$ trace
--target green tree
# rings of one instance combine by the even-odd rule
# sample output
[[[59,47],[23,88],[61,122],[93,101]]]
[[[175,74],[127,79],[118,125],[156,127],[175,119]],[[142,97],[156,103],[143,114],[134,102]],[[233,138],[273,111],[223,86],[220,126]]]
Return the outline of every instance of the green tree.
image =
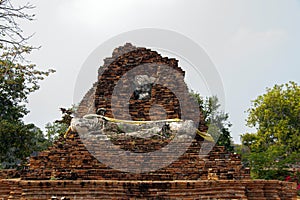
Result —
[[[228,113],[224,113],[223,111],[220,111],[220,105],[217,97],[215,96],[204,98],[200,96],[201,95],[192,91],[191,94],[195,99],[199,106],[199,108],[203,115],[205,123],[209,128],[208,132],[215,140],[217,145],[221,146],[225,146],[225,147],[228,151],[233,152],[234,149],[232,143],[232,137],[231,137],[229,129],[232,125],[228,120],[229,116]]]
[[[241,136],[243,145],[248,146],[250,150],[248,157],[253,177],[256,178],[275,179],[284,176],[285,170],[297,163],[300,163],[300,88],[295,81],[280,85],[276,85],[272,88],[267,88],[267,92],[256,99],[252,102],[252,106],[248,111],[249,115],[247,121],[247,126],[257,128],[257,133],[248,133]]]
[[[18,120],[28,113],[25,107],[24,103],[26,103],[29,94],[39,89],[38,82],[55,70],[42,71],[37,69],[36,65],[31,63],[25,59],[26,55],[31,53],[36,48],[27,44],[28,39],[32,36],[25,37],[22,33],[23,32],[17,21],[22,20],[33,20],[34,15],[25,12],[35,7],[27,3],[25,6],[14,7],[10,0],[1,0],[0,3],[0,77],[0,117],[3,119],[14,120]]]
[[[42,80],[55,70],[42,71],[37,69],[37,66],[26,59],[26,56],[32,52],[31,51],[38,48],[28,45],[28,40],[31,36],[24,36],[22,29],[17,22],[24,20],[30,21],[34,19],[34,15],[29,13],[34,7],[29,4],[18,6],[13,5],[10,0],[0,0],[0,144],[1,151],[0,154],[0,163],[2,163],[2,167],[7,168],[15,167],[18,163],[26,157],[33,151],[40,150],[43,146],[43,142],[44,140],[40,130],[32,124],[25,124],[21,119],[29,112],[26,108],[26,104],[28,100],[28,95],[33,92],[39,89],[38,81]]]
[[[242,144],[234,144],[234,152],[241,156],[241,161],[243,166],[245,167],[249,167],[249,160],[247,156],[249,155],[250,149],[248,148],[249,147]]]
[[[18,166],[25,161],[27,156],[28,157],[32,152],[36,151],[40,151],[46,148],[46,140],[41,130],[32,124],[25,124],[21,121],[17,121],[13,122],[6,120],[0,120],[0,136],[1,140],[0,145],[0,158],[1,162],[0,164],[0,168],[14,168]]]
[[[45,129],[46,127],[46,135],[49,147],[56,139],[57,139],[65,134],[71,123],[72,117],[73,119],[72,114],[76,112],[77,106],[73,105],[72,106],[72,107],[67,109],[65,108],[60,108],[60,109],[62,113],[62,119],[56,121],[52,123],[47,123]]]

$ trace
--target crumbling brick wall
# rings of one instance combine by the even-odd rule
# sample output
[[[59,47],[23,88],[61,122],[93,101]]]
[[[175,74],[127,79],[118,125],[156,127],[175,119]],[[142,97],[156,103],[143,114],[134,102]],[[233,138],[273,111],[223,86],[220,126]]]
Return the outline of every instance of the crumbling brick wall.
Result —
[[[75,114],[75,116],[80,118],[87,114],[95,114],[96,112],[95,105],[94,107],[95,93],[97,85],[97,83],[94,83],[92,87],[89,90],[84,96],[79,105]]]
[[[167,115],[166,118],[171,119],[176,118],[180,118],[180,105],[177,98],[170,89],[156,83],[151,90],[151,97],[147,99],[135,99],[133,94],[126,93],[122,94],[118,93],[119,96],[127,96],[130,98],[128,106],[130,117],[124,115],[125,112],[120,112],[112,113],[112,100],[113,92],[118,82],[123,76],[131,70],[136,69],[138,70],[137,73],[142,75],[146,73],[151,74],[154,78],[158,78],[160,72],[167,66],[179,72],[174,80],[167,80],[170,82],[172,81],[180,87],[186,87],[186,88],[178,88],[182,91],[188,89],[185,84],[177,84],[180,82],[183,83],[184,73],[182,69],[178,67],[178,61],[175,59],[169,59],[165,57],[164,58],[156,52],[145,48],[136,48],[129,44],[127,44],[123,47],[121,47],[116,50],[111,59],[106,59],[102,70],[99,75],[95,97],[95,105],[96,109],[101,108],[105,108],[107,111],[106,116],[130,120],[151,120],[149,113],[151,107],[155,104],[162,106]],[[132,80],[125,80],[122,86],[129,89],[135,77],[130,75],[126,78],[130,78]],[[117,105],[113,105],[118,111],[123,111],[124,106],[121,102],[117,102]],[[138,69],[138,67],[144,64],[148,64],[145,68]],[[154,113],[159,118],[160,113]],[[147,73],[145,70],[146,67]]]
[[[182,112],[191,113],[195,112],[194,107],[187,106],[194,100],[189,95],[187,86],[184,81],[185,72],[178,66],[178,59],[163,57],[155,51],[149,49],[136,47],[128,43],[123,46],[116,48],[113,52],[112,57],[104,59],[104,64],[98,69],[98,80],[88,92],[81,102],[78,109],[77,116],[81,117],[92,112],[96,113],[98,109],[102,108],[106,109],[106,116],[114,118],[130,120],[152,120],[167,119],[182,118]],[[155,79],[156,83],[151,87],[150,98],[142,99],[137,99],[133,93],[127,93],[133,85],[134,78],[130,74],[133,69],[136,75],[150,74]],[[202,113],[196,120],[199,121],[199,130],[206,131],[208,127],[205,126]],[[112,104],[112,98],[114,94],[128,99],[128,101],[117,101]],[[119,80],[122,80],[122,87],[129,90],[122,90],[123,94],[116,91],[116,85],[120,84]],[[173,78],[164,81],[164,75],[172,73]],[[178,94],[174,94],[173,88],[181,95],[179,100]],[[195,120],[195,117],[188,118],[185,118]],[[121,78],[127,77],[125,80]],[[183,111],[183,106],[185,106]]]

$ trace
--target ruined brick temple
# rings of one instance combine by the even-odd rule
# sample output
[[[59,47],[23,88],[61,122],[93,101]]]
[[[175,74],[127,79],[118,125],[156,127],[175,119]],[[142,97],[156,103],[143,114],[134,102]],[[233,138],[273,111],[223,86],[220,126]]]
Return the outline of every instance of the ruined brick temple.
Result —
[[[31,157],[28,166],[20,172],[20,178],[14,178],[18,173],[13,170],[1,171],[0,178],[0,199],[49,199],[54,198],[59,199],[63,198],[76,199],[246,199],[264,200],[271,199],[296,199],[295,184],[281,181],[251,180],[249,174],[249,169],[243,167],[240,156],[226,151],[224,147],[216,146],[206,155],[200,155],[204,139],[198,135],[192,140],[188,149],[175,161],[163,168],[154,171],[142,173],[132,173],[116,170],[97,160],[89,151],[77,131],[72,131],[67,135],[58,139],[50,148]],[[173,74],[175,80],[169,80],[171,86],[176,85],[179,91],[187,91],[187,87],[184,81],[185,72],[178,66],[178,60],[171,58],[162,57],[158,52],[145,48],[138,48],[128,43],[113,51],[112,57],[104,59],[104,64],[99,68],[97,80],[86,94],[80,104],[76,116],[80,118],[88,114],[97,114],[104,110],[101,115],[110,118],[116,118],[121,120],[146,121],[168,119],[182,119],[182,106],[179,99],[173,91],[159,83],[165,81],[158,75],[164,72],[166,65],[177,72]],[[149,152],[161,149],[170,142],[172,138],[163,139],[156,137],[141,139],[130,137],[116,138],[113,143],[124,150],[139,153]],[[142,64],[148,67],[148,75],[132,76],[136,83],[136,87],[131,89],[124,79],[119,95],[125,97],[126,103],[113,100],[114,90],[124,75]],[[203,132],[207,131],[201,112],[198,116],[199,125],[198,129]],[[184,99],[186,103],[190,99]],[[147,162],[145,159],[140,162]]]

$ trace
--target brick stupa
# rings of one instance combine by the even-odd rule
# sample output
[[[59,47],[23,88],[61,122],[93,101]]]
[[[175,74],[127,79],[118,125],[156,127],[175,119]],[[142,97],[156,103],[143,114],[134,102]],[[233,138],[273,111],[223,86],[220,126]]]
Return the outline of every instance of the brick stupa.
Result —
[[[242,166],[240,156],[226,151],[224,147],[216,146],[206,155],[199,156],[203,139],[198,136],[194,139],[187,151],[171,164],[165,167],[152,172],[134,174],[113,169],[97,160],[86,148],[77,132],[72,132],[65,137],[61,137],[48,149],[31,158],[28,167],[21,174],[21,179],[8,179],[11,172],[2,175],[0,182],[0,197],[4,199],[60,199],[64,197],[71,199],[256,199],[296,199],[295,185],[291,183],[278,181],[250,180],[249,171]],[[146,63],[151,64],[167,65],[179,72],[179,81],[183,81],[185,72],[179,67],[177,59],[170,59],[162,56],[156,52],[149,49],[133,47],[130,43],[113,50],[112,57],[104,59],[104,65],[99,68],[98,80],[86,94],[79,106],[77,117],[81,117],[87,114],[95,113],[101,108],[105,108],[107,117],[115,117],[112,112],[112,105],[111,98],[113,89],[121,76],[135,67]],[[162,117],[168,119],[181,118],[180,106],[177,97],[167,88],[157,85],[152,88],[150,98],[146,99],[138,99],[131,95],[128,104],[130,120],[151,120],[150,109],[153,104],[161,106],[165,112],[155,111],[158,119]],[[120,141],[117,145],[126,150],[137,151],[141,148],[148,147],[153,150],[159,150],[163,144],[157,140],[136,140],[134,143],[129,139]],[[199,121],[199,128],[202,132],[207,130],[200,112]],[[128,115],[117,114],[117,118],[128,120]]]

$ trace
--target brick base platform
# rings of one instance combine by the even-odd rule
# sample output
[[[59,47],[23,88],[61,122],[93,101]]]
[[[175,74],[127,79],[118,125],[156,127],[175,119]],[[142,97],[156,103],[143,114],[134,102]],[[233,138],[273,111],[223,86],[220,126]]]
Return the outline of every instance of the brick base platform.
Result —
[[[293,200],[297,199],[295,190],[296,186],[294,183],[278,181],[252,180],[244,180],[240,181],[228,180],[206,181],[183,181],[179,180],[173,181],[126,181],[106,180],[88,181],[79,180],[75,181],[65,180],[30,181],[26,180],[9,180],[0,180],[0,197],[3,199],[50,199],[55,196],[58,199],[65,197],[72,200],[79,199],[160,199],[224,199],[272,200],[278,199]]]

